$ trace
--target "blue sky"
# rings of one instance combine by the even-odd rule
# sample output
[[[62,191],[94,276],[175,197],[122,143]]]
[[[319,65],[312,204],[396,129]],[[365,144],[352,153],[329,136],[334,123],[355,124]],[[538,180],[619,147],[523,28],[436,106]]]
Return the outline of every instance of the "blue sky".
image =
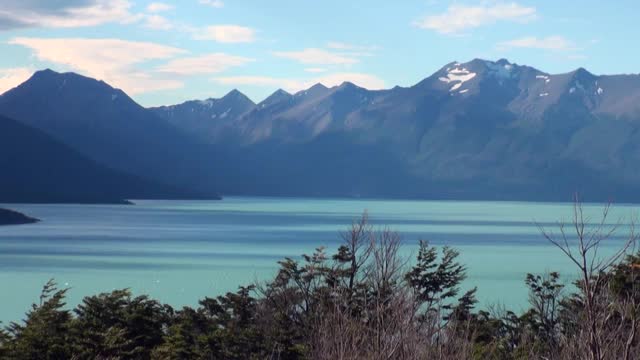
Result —
[[[640,49],[637,45],[640,29],[637,23],[640,3],[632,0],[616,0],[615,6],[597,0],[535,1],[453,1],[405,0],[399,1],[355,0],[347,1],[253,0],[2,0],[0,10],[0,93],[25,80],[33,71],[47,67],[59,71],[73,71],[103,80],[125,91],[144,106],[179,103],[186,100],[222,96],[235,87],[258,102],[280,87],[293,93],[320,81],[330,87],[347,80],[370,89],[412,85],[452,61],[467,61],[477,57],[496,60],[504,57],[513,62],[530,65],[551,73],[567,72],[582,66],[597,74],[640,73]]]

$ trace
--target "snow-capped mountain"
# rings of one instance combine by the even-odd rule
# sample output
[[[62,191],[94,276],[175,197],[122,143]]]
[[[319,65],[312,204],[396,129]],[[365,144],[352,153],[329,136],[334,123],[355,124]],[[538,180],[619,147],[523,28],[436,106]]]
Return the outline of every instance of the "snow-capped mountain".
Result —
[[[38,73],[26,83],[0,97],[0,112],[48,132],[99,162],[121,170],[138,170],[155,178],[212,186],[223,194],[331,196],[373,196],[420,198],[569,200],[574,191],[582,191],[588,199],[601,200],[615,198],[627,201],[640,200],[640,173],[636,169],[640,162],[640,75],[595,75],[582,68],[565,74],[552,74],[505,60],[491,61],[476,59],[465,63],[453,62],[412,86],[372,91],[347,82],[330,88],[318,84],[292,95],[280,89],[256,105],[236,89],[223,97],[144,110],[120,91],[100,82],[73,74]]]

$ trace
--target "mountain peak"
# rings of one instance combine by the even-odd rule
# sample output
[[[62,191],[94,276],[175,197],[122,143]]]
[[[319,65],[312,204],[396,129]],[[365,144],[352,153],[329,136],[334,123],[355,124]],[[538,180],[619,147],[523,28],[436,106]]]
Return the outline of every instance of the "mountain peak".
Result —
[[[353,83],[349,81],[344,81],[340,86],[339,84],[339,88],[358,88],[358,86]]]
[[[49,68],[44,69],[36,71],[28,81],[33,79],[34,80],[41,80],[62,78],[66,79],[68,78],[81,79],[89,82],[93,82],[107,84],[103,81],[99,80],[89,77],[73,72],[58,72]]]
[[[306,90],[301,90],[294,95],[299,96],[307,96],[311,95],[312,96],[321,95],[327,93],[329,90],[326,86],[320,83],[316,83],[316,84],[312,86]]]
[[[291,98],[292,96],[291,94],[282,89],[278,89],[273,93],[261,102],[260,104],[264,105],[268,105],[287,99]]]
[[[58,72],[47,68],[47,69],[37,71],[28,79],[19,85],[3,94],[4,95],[22,93],[38,93],[44,96],[50,96],[55,93],[64,93],[77,98],[81,97],[92,98],[103,98],[112,101],[118,98],[129,98],[122,90],[113,87],[103,81],[99,80],[72,72]]]
[[[244,94],[240,92],[240,91],[236,89],[232,89],[232,90],[227,93],[227,94],[223,96],[223,98],[230,97],[235,97],[244,96]]]
[[[39,70],[34,72],[33,76],[44,76],[59,75],[60,73],[53,70],[49,68],[44,68],[46,69]]]
[[[252,105],[256,104],[248,97],[237,89],[234,89],[221,98],[221,100],[231,100],[244,102]]]
[[[281,95],[290,96],[292,95],[288,92],[280,88],[276,90],[272,95]]]
[[[316,83],[316,84],[309,88],[308,90],[312,91],[321,90],[328,90],[328,88],[324,85],[321,83]]]
[[[573,71],[574,76],[585,77],[596,77],[596,75],[595,75],[584,68],[583,67],[579,67],[579,68]]]

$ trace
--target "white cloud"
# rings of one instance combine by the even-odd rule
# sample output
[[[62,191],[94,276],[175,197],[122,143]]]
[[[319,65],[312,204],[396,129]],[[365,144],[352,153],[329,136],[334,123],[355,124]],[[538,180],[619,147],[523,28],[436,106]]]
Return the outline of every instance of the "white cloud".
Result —
[[[536,18],[536,9],[533,7],[527,7],[513,2],[511,3],[501,3],[486,5],[471,6],[454,4],[449,6],[446,12],[438,15],[430,15],[414,23],[416,27],[435,31],[442,34],[458,34],[466,30],[502,21],[521,22],[527,22]]]
[[[363,52],[367,52],[379,50],[379,47],[375,45],[358,45],[347,43],[341,42],[331,41],[327,43],[327,48],[338,50],[352,51]]]
[[[225,85],[236,86],[252,86],[267,87],[280,88],[294,92],[302,89],[303,83],[295,79],[279,78],[263,76],[229,76],[227,77],[217,77],[212,79],[214,82]]]
[[[20,67],[16,68],[6,68],[0,69],[0,94],[1,94],[13,88],[27,80],[33,73],[33,70],[25,67]]]
[[[312,73],[320,73],[325,72],[328,70],[324,68],[305,68],[304,71]]]
[[[230,68],[244,65],[253,61],[254,59],[226,54],[224,53],[214,53],[200,56],[181,58],[172,60],[165,64],[157,68],[157,71],[182,75],[209,74],[222,72]]]
[[[175,7],[174,6],[169,4],[157,2],[152,2],[154,3],[150,3],[147,7],[147,11],[152,13],[163,12],[171,10]]]
[[[198,40],[211,40],[222,43],[249,43],[255,41],[255,30],[251,28],[237,25],[217,25],[206,27],[200,30],[195,30],[194,38]]]
[[[502,42],[497,45],[498,49],[505,50],[516,48],[524,48],[559,51],[568,51],[577,50],[577,49],[574,43],[561,36],[549,36],[544,38],[540,38],[533,36],[529,37],[525,37],[508,41]]]
[[[360,62],[357,58],[338,53],[316,48],[308,48],[300,51],[281,52],[273,52],[275,56],[294,60],[304,64],[329,65],[345,65],[354,64]]]
[[[167,59],[186,52],[182,49],[153,43],[129,41],[113,39],[57,38],[34,38],[18,37],[10,40],[9,44],[20,45],[32,49],[38,59],[66,66],[73,70],[95,78],[103,80],[132,94],[161,90],[179,88],[183,86],[182,81],[156,73],[137,68],[136,65],[152,60]]]
[[[166,18],[162,16],[158,15],[144,15],[144,27],[151,29],[158,30],[170,30],[174,28],[174,25]]]
[[[224,2],[221,0],[199,0],[199,3],[205,5],[210,6],[216,8],[220,8],[224,7]]]
[[[0,29],[10,29],[24,27],[43,27],[66,28],[93,26],[111,22],[128,23],[136,21],[140,18],[130,12],[131,4],[129,0],[78,0],[66,5],[60,1],[55,2],[42,0],[21,1],[15,0],[8,0],[8,3],[4,3],[0,9]]]
[[[321,83],[328,87],[338,86],[344,82],[348,81],[365,88],[373,90],[383,89],[385,85],[384,81],[374,75],[362,73],[334,73],[323,76],[309,79],[301,79],[281,78],[261,76],[240,76],[218,77],[212,79],[212,81],[222,84],[232,86],[254,86],[280,88],[293,93],[307,89],[317,83]]]

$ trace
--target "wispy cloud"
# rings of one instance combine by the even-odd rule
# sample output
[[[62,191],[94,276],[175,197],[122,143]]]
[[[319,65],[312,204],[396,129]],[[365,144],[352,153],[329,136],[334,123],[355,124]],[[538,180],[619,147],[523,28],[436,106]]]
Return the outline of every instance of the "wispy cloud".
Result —
[[[338,50],[352,51],[363,52],[370,52],[379,50],[379,46],[375,45],[359,45],[341,42],[331,41],[326,44],[327,48]]]
[[[154,2],[149,4],[146,8],[148,12],[155,13],[168,11],[173,9],[174,7],[175,6],[169,4],[157,2]]]
[[[414,25],[420,28],[435,31],[439,33],[448,35],[459,34],[467,30],[502,21],[519,22],[527,22],[536,18],[536,9],[533,7],[524,6],[514,2],[510,3],[485,4],[475,6],[454,4],[449,6],[445,12],[440,14],[427,16],[415,22]]]
[[[158,67],[157,70],[162,72],[183,75],[192,75],[218,73],[234,67],[241,66],[254,61],[254,59],[222,53],[214,53],[205,55],[192,57],[179,58],[172,60],[165,64]]]
[[[278,57],[294,60],[303,64],[328,65],[345,65],[358,63],[360,59],[346,55],[337,52],[333,52],[317,48],[308,48],[298,51],[277,51],[272,54]]]
[[[231,86],[254,86],[276,88],[281,88],[293,93],[306,89],[317,83],[321,83],[329,87],[336,86],[348,81],[365,88],[375,90],[385,88],[385,82],[373,74],[344,72],[342,73],[333,73],[318,77],[306,79],[282,78],[263,76],[240,76],[218,77],[213,78],[212,81],[221,84]]]
[[[305,68],[304,70],[305,72],[314,73],[322,73],[327,71],[327,69],[323,68]]]
[[[127,23],[139,20],[139,16],[129,12],[132,5],[129,0],[62,0],[58,1],[42,0],[32,0],[28,1],[16,0],[3,1],[0,11],[0,30],[7,30],[26,27],[40,27],[67,28],[93,26],[111,22]]]
[[[144,27],[155,30],[169,30],[174,29],[175,25],[165,17],[158,15],[144,15]]]
[[[294,79],[270,77],[266,76],[227,76],[225,77],[216,77],[210,80],[220,84],[232,86],[254,86],[265,87],[280,88],[294,92],[299,90],[303,86],[301,82]]]
[[[578,49],[574,43],[561,36],[551,36],[540,38],[534,36],[530,36],[502,42],[497,45],[497,48],[501,50],[508,50],[514,48],[523,48],[547,50],[558,51],[574,51]]]
[[[0,94],[1,94],[15,87],[28,79],[32,75],[34,71],[26,67],[19,67],[15,68],[4,68],[0,69]]]
[[[198,40],[211,40],[222,43],[250,43],[255,41],[255,30],[251,28],[237,25],[215,25],[213,26],[209,26],[198,30],[194,30],[194,38]]]
[[[20,45],[31,49],[37,58],[41,60],[63,65],[73,70],[95,78],[104,80],[132,94],[161,90],[179,88],[183,86],[183,81],[141,68],[135,66],[153,60],[168,59],[184,53],[186,50],[154,43],[129,41],[117,39],[56,38],[36,38],[18,37],[10,40],[9,44]]]
[[[216,8],[220,8],[224,7],[224,2],[221,0],[199,0],[199,3],[205,5],[210,6]]]

